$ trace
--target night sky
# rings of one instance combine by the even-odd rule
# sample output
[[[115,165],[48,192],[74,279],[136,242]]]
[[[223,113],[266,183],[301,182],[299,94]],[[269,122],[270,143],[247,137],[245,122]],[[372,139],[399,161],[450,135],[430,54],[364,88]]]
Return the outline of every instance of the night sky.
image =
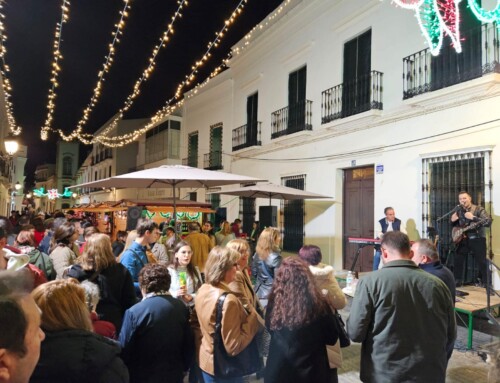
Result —
[[[55,28],[61,16],[61,0],[6,0],[3,10],[7,37],[7,50],[6,61],[11,70],[8,76],[13,87],[12,98],[14,114],[17,124],[23,127],[20,141],[28,146],[27,178],[32,181],[35,165],[55,161],[55,143],[59,136],[51,132],[49,142],[40,140],[40,130],[46,119]],[[112,39],[111,33],[124,5],[123,0],[71,0],[69,20],[63,27],[61,50],[63,57],[57,92],[56,106],[52,128],[62,128],[67,134],[73,131],[91,97],[100,70]],[[141,94],[124,118],[139,118],[150,117],[173,96],[178,85],[191,70],[191,66],[206,50],[209,43],[238,4],[240,0],[191,0],[183,12],[183,17],[175,22],[175,31],[166,47],[159,52],[155,72],[142,86]],[[95,107],[90,120],[85,127],[85,131],[91,133],[98,129],[121,108],[133,85],[146,67],[152,48],[157,42],[178,6],[175,0],[135,0],[130,2],[131,6],[120,44],[116,48],[113,67],[106,76],[99,104]],[[218,48],[212,50],[212,57],[199,73],[196,82],[202,82],[227,54],[232,46],[279,5],[283,0],[248,0],[243,11],[226,35]],[[82,146],[82,156],[92,148]]]

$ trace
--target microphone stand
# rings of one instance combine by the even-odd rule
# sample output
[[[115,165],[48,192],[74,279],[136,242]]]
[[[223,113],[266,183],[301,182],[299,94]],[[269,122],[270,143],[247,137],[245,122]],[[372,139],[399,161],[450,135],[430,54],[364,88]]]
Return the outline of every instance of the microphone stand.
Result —
[[[436,219],[436,222],[441,222],[442,220],[456,212],[456,209],[459,207],[457,206],[456,206],[448,212],[446,213],[442,216]]]
[[[436,224],[437,225],[435,226],[439,228],[438,233],[442,233],[443,232],[442,227],[442,222],[443,220],[451,215],[456,212],[457,208],[457,206],[456,206],[448,212],[443,215],[435,220]],[[443,263],[447,266],[449,266],[449,262],[450,262],[449,258],[450,253],[450,249],[448,249],[448,253],[446,255],[446,261]],[[440,236],[439,241],[441,244],[441,238]]]

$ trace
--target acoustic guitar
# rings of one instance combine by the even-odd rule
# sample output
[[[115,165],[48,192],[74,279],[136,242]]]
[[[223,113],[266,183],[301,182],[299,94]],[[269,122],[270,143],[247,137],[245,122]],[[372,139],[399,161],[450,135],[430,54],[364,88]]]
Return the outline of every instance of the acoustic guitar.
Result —
[[[452,239],[455,244],[457,244],[461,242],[465,237],[465,233],[468,231],[475,229],[481,226],[486,223],[487,223],[488,219],[483,219],[476,222],[474,222],[468,226],[464,227],[453,227],[452,232]]]

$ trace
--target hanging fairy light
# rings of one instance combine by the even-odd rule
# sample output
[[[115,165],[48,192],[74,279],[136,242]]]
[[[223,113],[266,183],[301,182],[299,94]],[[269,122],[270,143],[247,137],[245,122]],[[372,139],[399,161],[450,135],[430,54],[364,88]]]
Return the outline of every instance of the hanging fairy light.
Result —
[[[150,122],[145,126],[130,133],[118,136],[109,137],[104,135],[112,129],[112,126],[108,127],[106,131],[95,137],[93,142],[97,142],[110,147],[119,147],[124,146],[134,141],[153,127],[166,116],[172,113],[173,110],[183,104],[180,102],[173,106],[172,103],[176,100],[180,100],[183,89],[194,81],[198,72],[199,68],[207,62],[211,56],[211,50],[220,44],[225,34],[236,19],[241,13],[248,0],[241,0],[235,9],[231,14],[229,18],[224,21],[224,24],[218,32],[215,32],[215,38],[207,44],[207,49],[200,59],[199,59],[191,66],[191,71],[178,86],[174,96],[167,101],[164,106],[151,117]],[[210,79],[222,70],[222,66],[220,69],[216,70],[216,74],[211,74]],[[115,117],[117,122],[120,118]]]
[[[119,13],[119,21],[114,25],[115,29],[111,34],[112,36],[112,41],[109,45],[109,49],[101,69],[98,73],[98,79],[90,101],[84,110],[82,118],[79,121],[75,130],[70,134],[66,136],[60,128],[58,131],[59,135],[66,141],[70,141],[76,138],[80,135],[83,128],[88,121],[91,114],[95,106],[99,101],[101,95],[103,84],[106,75],[111,69],[116,50],[116,46],[120,43],[120,35],[123,35],[123,31],[125,26],[125,22],[129,14],[131,0],[123,0],[124,4],[123,9]],[[85,136],[82,136],[85,140]]]
[[[266,28],[278,17],[279,17],[291,2],[291,0],[286,0],[276,9],[272,13],[267,16],[265,20],[258,24],[253,27],[251,31],[244,36],[242,45],[235,47],[232,52],[235,56],[241,54],[243,50],[251,44],[255,34],[260,31],[264,30]]]
[[[14,116],[13,109],[13,105],[11,100],[12,92],[12,87],[8,77],[8,73],[10,69],[6,62],[5,56],[7,51],[6,48],[5,43],[7,39],[4,22],[5,17],[2,11],[4,3],[4,0],[0,0],[0,75],[2,76],[2,80],[4,92],[4,98],[5,102],[8,126],[11,133],[16,136],[20,134],[22,129],[20,126],[17,126]]]
[[[44,125],[41,130],[41,139],[45,141],[48,137],[48,132],[52,129],[51,127],[53,119],[53,115],[56,107],[55,101],[57,96],[56,89],[58,86],[58,76],[61,69],[60,62],[62,61],[63,57],[61,53],[61,46],[63,26],[69,19],[69,10],[70,2],[67,0],[62,0],[61,11],[61,20],[57,23],[55,33],[55,40],[53,46],[54,49],[50,82],[51,82],[51,86],[49,90],[47,108],[47,116]]]
[[[167,27],[159,39],[157,44],[153,48],[151,54],[148,59],[148,65],[144,71],[143,71],[141,76],[135,83],[132,91],[127,97],[122,108],[118,112],[115,116],[112,121],[101,134],[104,136],[115,128],[119,120],[123,118],[125,112],[127,112],[132,106],[135,100],[140,94],[141,85],[149,79],[155,68],[156,62],[156,58],[161,49],[165,47],[170,40],[170,35],[174,34],[174,25],[177,19],[182,17],[182,9],[189,4],[187,0],[177,1],[178,7],[167,26]]]

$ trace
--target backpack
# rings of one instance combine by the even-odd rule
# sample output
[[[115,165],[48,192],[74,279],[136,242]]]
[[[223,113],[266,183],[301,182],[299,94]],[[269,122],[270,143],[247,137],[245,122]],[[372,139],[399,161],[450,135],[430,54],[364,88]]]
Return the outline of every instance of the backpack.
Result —
[[[32,264],[44,272],[48,280],[54,280],[56,276],[56,272],[53,266],[52,260],[50,258],[47,254],[37,249],[35,249],[28,253],[30,257],[30,263]]]

